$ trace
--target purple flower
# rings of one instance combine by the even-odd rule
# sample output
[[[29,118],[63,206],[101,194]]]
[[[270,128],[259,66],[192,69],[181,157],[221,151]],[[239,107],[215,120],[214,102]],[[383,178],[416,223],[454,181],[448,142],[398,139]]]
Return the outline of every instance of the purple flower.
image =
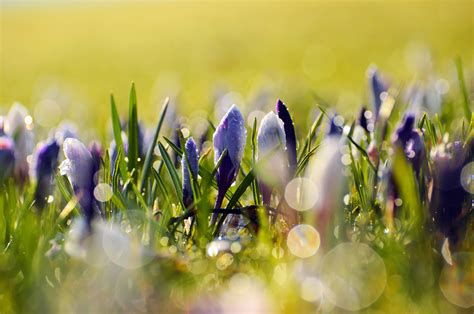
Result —
[[[52,187],[52,182],[54,177],[54,173],[58,162],[59,146],[56,140],[52,140],[48,142],[43,144],[42,143],[37,151],[35,157],[34,175],[35,175],[37,183],[35,193],[35,204],[37,208],[42,209],[46,204],[47,197],[50,195]]]
[[[101,163],[101,158],[103,151],[102,146],[99,142],[95,141],[94,141],[89,144],[89,150],[92,156],[94,164],[94,169],[95,171],[99,171]]]
[[[291,116],[287,108],[281,100],[278,100],[276,106],[276,111],[279,118],[283,121],[284,127],[284,131],[286,142],[286,148],[288,156],[288,160],[290,169],[290,177],[293,177],[296,171],[297,165],[297,160],[296,139],[295,130]]]
[[[378,117],[379,113],[382,103],[381,94],[387,91],[387,87],[383,81],[381,79],[375,67],[369,69],[368,73],[369,79],[369,83],[372,95],[372,101],[376,119]]]
[[[440,232],[450,239],[455,244],[458,239],[463,209],[463,205],[470,206],[466,200],[470,194],[463,188],[461,181],[461,173],[464,166],[472,160],[472,156],[469,155],[469,148],[467,144],[464,148],[460,141],[447,145],[445,149],[438,149],[434,154],[433,159],[433,184],[429,207],[433,221]]]
[[[14,175],[18,182],[22,184],[28,180],[29,176],[29,165],[27,160],[27,156],[31,155],[34,147],[34,136],[32,130],[32,121],[26,108],[19,104],[14,104],[8,114],[5,124],[5,133],[13,139],[15,143],[15,158]]]
[[[285,180],[287,176],[287,167],[285,158],[282,153],[283,153],[286,146],[286,139],[283,122],[274,112],[269,112],[262,120],[257,137],[259,166],[263,174],[260,179],[260,187],[264,204],[269,205],[273,186],[279,181]]]
[[[369,111],[364,107],[362,107],[359,114],[358,119],[358,124],[367,132],[372,132],[373,130],[373,122],[371,118],[371,112]]]
[[[342,117],[336,114],[334,114],[330,119],[329,123],[329,127],[327,133],[328,136],[338,136],[342,135],[343,120]]]
[[[216,174],[216,179],[218,187],[218,193],[215,205],[215,208],[220,208],[226,192],[230,187],[234,181],[238,173],[243,155],[246,142],[246,130],[244,124],[244,119],[241,113],[237,107],[233,105],[222,119],[213,136],[214,148],[214,157],[215,163],[217,163],[225,149],[227,153],[223,158],[222,162],[219,167]],[[211,223],[214,223],[217,217],[214,214]]]
[[[399,126],[395,132],[393,136],[392,143],[395,145],[400,145],[402,148],[408,160],[412,165],[417,175],[419,173],[423,159],[425,154],[424,148],[424,144],[421,131],[415,128],[415,116],[412,114],[406,114],[403,121]]]
[[[94,174],[94,160],[89,150],[79,140],[72,138],[67,138],[63,144],[63,151],[66,158],[59,167],[61,175],[66,175],[71,184],[78,199],[86,220],[89,226],[94,214],[93,204]]]
[[[5,135],[0,135],[0,183],[1,183],[12,174],[14,168],[15,160],[15,145],[12,139]]]
[[[183,155],[182,162],[183,192],[183,200],[186,207],[189,207],[193,203],[192,180],[192,176],[197,177],[198,173],[198,160],[199,158],[196,144],[193,138],[189,137],[185,144],[185,149],[187,157],[187,162]],[[189,167],[187,166],[189,162]]]

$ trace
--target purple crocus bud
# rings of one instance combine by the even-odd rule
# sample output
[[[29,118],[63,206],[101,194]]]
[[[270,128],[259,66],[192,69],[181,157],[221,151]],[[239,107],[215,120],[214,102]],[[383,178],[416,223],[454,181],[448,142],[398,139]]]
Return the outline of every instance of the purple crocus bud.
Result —
[[[342,131],[343,123],[344,121],[342,117],[336,114],[334,114],[330,119],[329,123],[329,127],[327,133],[328,136],[338,136],[342,135]]]
[[[432,166],[433,182],[429,207],[433,221],[440,232],[446,236],[454,244],[458,241],[459,234],[463,213],[463,206],[465,205],[467,210],[471,206],[470,201],[466,202],[468,198],[469,194],[462,185],[461,180],[462,168],[472,160],[472,156],[469,155],[469,147],[464,147],[460,141],[445,146],[447,147],[438,147],[433,156],[433,168]]]
[[[93,161],[93,173],[95,174],[100,170],[101,166],[101,158],[103,151],[102,146],[99,142],[95,141],[94,141],[89,144],[89,151],[91,154]],[[94,178],[95,181],[98,178]]]
[[[367,107],[362,107],[359,114],[358,119],[358,124],[367,132],[372,132],[374,127],[372,119],[371,120],[372,113],[365,108]]]
[[[287,177],[287,170],[286,159],[283,155],[286,144],[286,139],[283,122],[274,112],[269,112],[262,120],[257,136],[259,168],[262,175],[259,176],[260,187],[264,204],[269,205],[272,191],[272,187],[282,183]]]
[[[193,203],[192,180],[192,176],[197,177],[198,173],[198,160],[199,158],[196,144],[193,138],[189,137],[185,144],[185,149],[188,161],[182,157],[182,166],[183,188],[183,200],[186,207],[189,207]],[[187,166],[189,162],[189,167]]]
[[[373,67],[369,69],[368,73],[370,89],[371,89],[373,107],[374,109],[376,119],[377,118],[382,104],[382,98],[381,100],[382,93],[386,92],[387,91],[387,87],[380,77],[376,68],[374,67]]]
[[[289,176],[293,177],[296,171],[297,165],[297,158],[296,139],[295,130],[293,122],[290,114],[287,108],[284,103],[280,100],[278,100],[276,106],[276,111],[279,118],[283,121],[284,127],[284,131],[286,142],[286,148],[287,152],[290,171]]]
[[[41,144],[37,151],[36,150],[35,159],[34,174],[37,182],[36,186],[35,195],[35,205],[40,209],[44,208],[48,197],[51,193],[52,187],[52,183],[57,165],[58,162],[59,146],[56,140],[52,140],[48,142]]]
[[[246,142],[246,132],[244,119],[241,113],[237,107],[234,104],[223,117],[213,136],[214,148],[214,157],[215,163],[217,163],[225,149],[227,153],[223,158],[222,162],[216,173],[216,179],[218,187],[218,193],[215,205],[215,208],[220,208],[226,192],[230,187],[234,181],[238,173],[243,155]],[[218,216],[214,215],[213,216],[210,223],[213,224]]]
[[[92,155],[82,142],[73,138],[67,138],[63,144],[63,151],[66,158],[59,167],[61,175],[66,175],[71,184],[78,199],[88,225],[90,226],[90,224],[94,215],[93,204],[93,193],[94,185],[93,181],[94,173],[94,161]]]
[[[13,139],[15,143],[15,158],[14,175],[18,182],[23,183],[28,180],[29,166],[27,159],[30,154],[31,156],[34,146],[34,136],[32,130],[32,120],[26,108],[19,104],[14,104],[8,114],[5,124],[5,133]]]
[[[15,160],[15,145],[13,140],[9,137],[5,135],[0,135],[0,183],[1,183],[12,174],[14,168]]]
[[[415,128],[415,116],[412,114],[406,114],[403,121],[394,133],[392,141],[393,145],[401,145],[402,148],[408,160],[412,165],[414,170],[418,175],[424,156],[424,148],[423,135],[420,130]]]

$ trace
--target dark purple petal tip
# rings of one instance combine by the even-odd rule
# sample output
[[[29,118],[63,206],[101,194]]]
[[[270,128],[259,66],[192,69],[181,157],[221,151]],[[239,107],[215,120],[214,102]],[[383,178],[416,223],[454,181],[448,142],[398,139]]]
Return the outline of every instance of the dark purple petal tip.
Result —
[[[278,98],[276,105],[276,111],[279,118],[283,121],[286,140],[286,147],[288,156],[288,160],[290,168],[293,169],[290,175],[294,174],[295,169],[296,171],[297,161],[296,138],[294,125],[290,114],[287,108],[283,102]]]

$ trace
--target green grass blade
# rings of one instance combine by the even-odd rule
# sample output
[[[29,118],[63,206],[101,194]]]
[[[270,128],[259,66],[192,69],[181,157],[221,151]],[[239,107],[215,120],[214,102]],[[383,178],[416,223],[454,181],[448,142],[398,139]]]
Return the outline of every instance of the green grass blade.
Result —
[[[154,134],[153,139],[148,149],[144,163],[141,180],[140,188],[141,192],[145,186],[147,178],[148,178],[152,164],[154,152],[161,128],[163,124],[164,118],[165,118],[169,103],[169,98],[166,98],[160,113],[158,122],[156,126]]]
[[[470,107],[469,93],[468,92],[464,77],[463,70],[462,62],[460,58],[456,58],[456,66],[459,85],[463,100],[463,107],[465,116],[468,121],[471,119],[471,115],[472,113]]]
[[[120,119],[116,105],[113,95],[111,94],[110,98],[111,106],[112,122],[113,128],[114,138],[116,145],[117,152],[121,151],[124,152],[124,146],[122,140],[122,130],[121,128]],[[123,154],[120,158],[118,154],[116,162],[119,166],[121,176],[124,181],[127,179],[127,173],[125,160]]]
[[[182,194],[182,189],[181,182],[179,178],[179,176],[164,146],[160,143],[158,143],[159,148],[161,156],[163,159],[165,166],[167,169],[171,178],[175,192],[179,202],[183,209],[187,208],[184,206]]]
[[[130,172],[134,169],[139,170],[137,169],[138,157],[138,127],[137,104],[137,99],[136,94],[135,85],[133,82],[130,93],[129,109],[128,132],[128,169]],[[138,172],[136,170],[135,174]],[[136,175],[133,176],[136,177]]]

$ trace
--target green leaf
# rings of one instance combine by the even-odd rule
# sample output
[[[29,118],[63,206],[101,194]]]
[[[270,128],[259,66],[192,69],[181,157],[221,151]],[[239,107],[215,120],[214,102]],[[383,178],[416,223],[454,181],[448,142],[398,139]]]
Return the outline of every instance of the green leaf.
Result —
[[[110,97],[111,107],[112,121],[114,136],[114,138],[116,145],[117,152],[121,151],[125,152],[122,140],[122,131],[120,122],[120,118],[117,109],[113,95],[112,93]],[[117,158],[116,163],[118,164],[123,181],[127,180],[127,173],[125,160],[123,154],[119,158],[119,154],[117,154]]]
[[[460,90],[463,98],[463,106],[465,117],[468,121],[471,119],[471,115],[472,113],[470,107],[469,93],[468,92],[464,77],[463,70],[462,62],[460,58],[456,58],[456,66],[459,85]]]
[[[256,164],[257,146],[257,120],[255,117],[254,120],[252,130],[251,140],[252,160],[252,168],[254,168]],[[257,180],[254,180],[252,184],[252,188],[254,200],[255,205],[261,205],[261,197],[260,192],[259,185]]]
[[[182,193],[182,189],[181,182],[179,178],[179,176],[164,146],[159,142],[158,144],[161,156],[163,160],[171,178],[175,192],[179,202],[183,209],[187,208],[184,206]]]
[[[128,132],[128,169],[130,172],[134,169],[139,170],[137,169],[138,151],[138,127],[137,104],[137,99],[136,94],[135,85],[133,82],[130,93],[129,109]],[[136,170],[135,174],[138,172]]]
[[[255,179],[255,175],[252,169],[245,177],[242,181],[229,201],[226,207],[226,211],[230,211],[238,202],[238,201]],[[216,226],[215,233],[216,236],[220,229],[225,219],[226,215],[226,214],[223,214],[218,222]]]
[[[168,108],[169,102],[169,98],[166,98],[160,113],[158,122],[156,126],[154,134],[153,139],[148,149],[142,171],[142,175],[141,179],[140,190],[142,191],[145,186],[147,178],[148,178],[150,170],[152,167],[154,151],[165,116]]]
[[[299,156],[298,160],[301,160],[306,153],[311,150],[310,146],[313,139],[315,135],[316,131],[321,124],[325,113],[324,111],[321,111],[317,118],[311,127],[311,128],[308,134],[300,152],[300,156]]]

